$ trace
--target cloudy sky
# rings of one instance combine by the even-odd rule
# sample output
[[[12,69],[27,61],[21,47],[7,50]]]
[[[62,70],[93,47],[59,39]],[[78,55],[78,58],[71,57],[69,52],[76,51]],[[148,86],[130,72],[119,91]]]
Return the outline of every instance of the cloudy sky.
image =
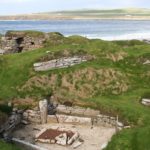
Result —
[[[0,15],[17,14],[31,13],[38,12],[52,11],[63,10],[82,9],[87,9],[89,8],[94,9],[92,8],[97,9],[118,8],[137,7],[139,8],[141,7],[144,8],[150,8],[150,0],[0,0]]]

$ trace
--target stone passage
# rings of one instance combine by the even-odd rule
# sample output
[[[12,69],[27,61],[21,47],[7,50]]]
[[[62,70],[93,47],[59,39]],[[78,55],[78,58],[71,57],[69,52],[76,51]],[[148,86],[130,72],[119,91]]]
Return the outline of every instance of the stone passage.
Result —
[[[51,60],[46,62],[42,62],[36,63],[34,65],[34,70],[37,71],[45,71],[56,68],[65,68],[70,66],[74,66],[74,65],[82,63],[83,62],[85,62],[89,59],[85,56],[80,57],[82,56],[73,56],[75,57],[70,57],[58,59]]]

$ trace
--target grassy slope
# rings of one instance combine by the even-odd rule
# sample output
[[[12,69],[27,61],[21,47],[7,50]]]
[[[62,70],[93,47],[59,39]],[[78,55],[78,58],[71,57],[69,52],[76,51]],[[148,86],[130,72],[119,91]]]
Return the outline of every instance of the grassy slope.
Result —
[[[60,97],[63,101],[63,98],[77,102],[84,102],[85,105],[89,105],[96,108],[101,110],[101,112],[113,115],[119,115],[119,118],[126,123],[132,125],[133,129],[126,129],[114,136],[112,141],[108,144],[107,150],[150,150],[150,109],[141,105],[139,101],[144,94],[150,92],[150,83],[149,66],[143,65],[142,62],[146,58],[150,59],[150,45],[145,44],[142,42],[135,41],[129,42],[106,42],[99,40],[87,40],[83,38],[79,37],[72,37],[68,39],[63,39],[53,44],[51,43],[47,44],[46,48],[41,49],[33,51],[23,53],[4,56],[0,56],[0,99],[6,101],[16,97],[33,97],[38,99],[54,92],[51,88],[53,85],[56,90],[58,95],[60,94]],[[117,94],[112,94],[112,87],[100,90],[94,86],[94,84],[85,78],[85,82],[93,88],[94,87],[96,92],[92,97],[90,96],[82,97],[74,95],[69,95],[69,92],[59,93],[64,86],[61,80],[65,77],[70,77],[73,81],[70,81],[71,84],[76,79],[73,75],[83,71],[86,67],[87,71],[90,68],[98,70],[103,69],[111,69],[119,71],[123,75],[121,80],[127,80],[129,87],[128,91]],[[84,63],[70,68],[53,70],[42,73],[35,73],[32,67],[34,62],[38,61],[42,57],[47,58],[45,51],[50,50],[54,55],[54,57],[60,57],[64,54],[61,52],[66,50],[71,54],[87,53],[96,57],[96,60]],[[43,76],[49,77],[56,74],[58,80],[54,81],[56,84],[45,87],[43,80],[40,84],[40,88],[35,84],[31,84],[31,90],[25,88],[23,92],[19,90],[24,85],[32,78],[36,77],[38,81]],[[106,58],[106,54],[114,54],[122,52],[122,51],[126,53],[126,57],[122,60],[114,62],[110,59]],[[85,83],[81,82],[81,78],[78,77],[77,80],[78,85],[73,92],[76,92],[80,87],[84,87]],[[99,78],[93,78],[98,82],[102,80]],[[90,91],[90,88],[85,87],[84,90]],[[82,75],[85,76],[84,72]]]

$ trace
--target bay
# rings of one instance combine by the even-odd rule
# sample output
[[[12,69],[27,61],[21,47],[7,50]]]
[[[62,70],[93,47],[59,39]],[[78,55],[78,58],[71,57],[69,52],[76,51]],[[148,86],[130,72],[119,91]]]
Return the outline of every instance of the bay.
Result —
[[[0,33],[3,34],[7,32],[9,30],[34,30],[46,32],[59,32],[67,36],[75,35],[79,35],[90,38],[97,38],[105,40],[116,40],[137,39],[150,39],[150,20],[141,20],[143,21],[135,20],[51,20],[47,21],[0,21]]]

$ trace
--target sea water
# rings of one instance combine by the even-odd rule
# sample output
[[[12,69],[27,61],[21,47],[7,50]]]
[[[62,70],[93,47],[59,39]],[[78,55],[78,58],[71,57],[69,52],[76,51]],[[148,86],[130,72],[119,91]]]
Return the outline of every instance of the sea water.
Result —
[[[3,34],[9,30],[36,30],[46,32],[59,32],[67,36],[75,35],[79,35],[90,38],[97,38],[105,40],[116,40],[137,39],[150,39],[150,20],[141,21],[135,20],[52,20],[48,21],[0,21],[0,33]]]

